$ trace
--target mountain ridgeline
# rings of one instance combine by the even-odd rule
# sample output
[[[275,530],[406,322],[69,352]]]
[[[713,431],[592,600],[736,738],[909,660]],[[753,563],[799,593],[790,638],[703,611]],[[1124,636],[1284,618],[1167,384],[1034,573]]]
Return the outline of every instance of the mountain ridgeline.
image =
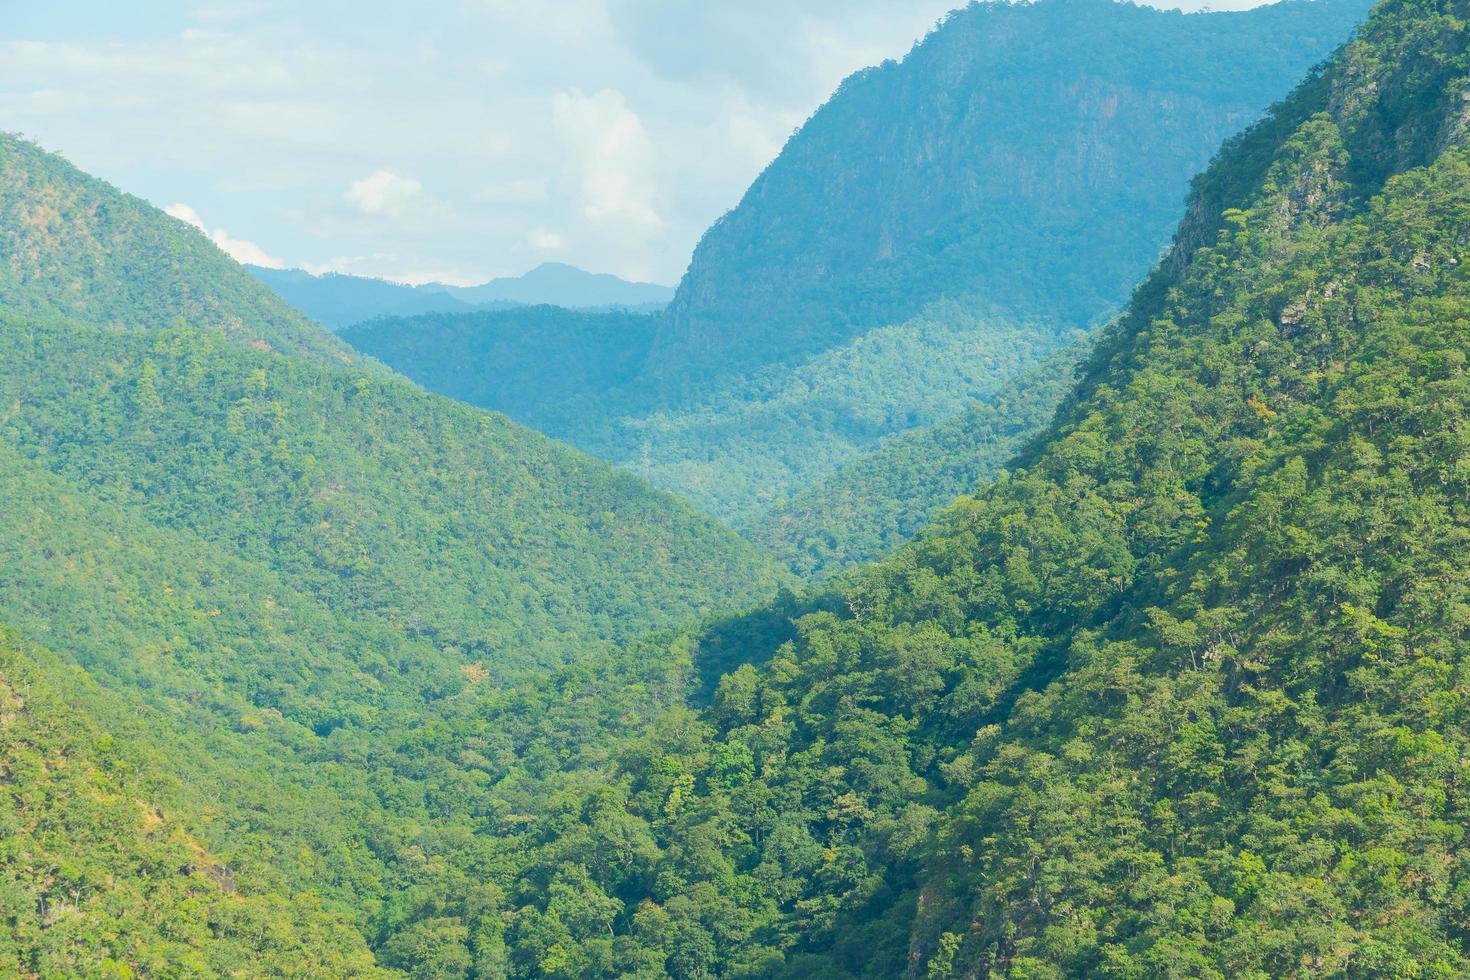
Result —
[[[298,269],[282,270],[251,266],[245,268],[285,300],[310,317],[335,331],[379,317],[466,312],[551,304],[571,309],[628,309],[651,312],[665,307],[673,296],[673,290],[661,285],[628,281],[608,274],[592,274],[563,263],[543,263],[522,276],[495,279],[477,286],[465,287],[434,283],[415,286],[366,277],[335,273],[316,275]]]
[[[515,311],[450,321],[390,321],[345,334],[343,339],[431,388],[491,407],[672,489],[739,528],[789,528],[786,551],[832,530],[803,524],[783,508],[895,436],[941,423],[1001,395],[1010,383],[1116,313],[1167,245],[1191,179],[1225,139],[1248,125],[1347,38],[1368,7],[1358,0],[1290,1],[1245,12],[1188,15],[1102,0],[1044,0],[1029,4],[981,3],[953,12],[908,57],[856,74],[801,128],[733,210],[708,230],[650,344],[637,337],[638,369],[628,378],[605,378],[571,398],[526,402],[506,379],[541,375],[556,356],[501,362],[498,335],[520,331]],[[872,536],[834,546],[851,560],[872,557]],[[425,356],[442,342],[457,358]]]
[[[235,340],[263,347],[352,361],[345,347],[248,275],[200,234],[183,222],[159,220],[157,211],[141,199],[125,195],[24,140],[0,138],[0,239],[0,307],[9,312],[79,320],[110,329],[146,330],[186,323],[197,329],[216,330]]]

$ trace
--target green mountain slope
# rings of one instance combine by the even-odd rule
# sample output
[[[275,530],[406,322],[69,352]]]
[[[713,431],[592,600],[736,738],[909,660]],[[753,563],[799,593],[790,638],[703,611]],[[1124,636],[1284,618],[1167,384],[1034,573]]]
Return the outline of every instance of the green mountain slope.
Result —
[[[272,567],[302,589],[346,611],[378,616],[407,630],[506,664],[552,663],[587,644],[681,621],[691,613],[752,600],[774,584],[775,576],[755,549],[688,508],[621,473],[494,416],[422,392],[400,380],[244,349],[214,335],[186,328],[127,334],[5,318],[0,324],[8,355],[0,370],[1,438],[83,489],[138,510],[157,526],[188,529],[246,559]]]
[[[1069,331],[1102,324],[1118,310],[1166,245],[1193,176],[1226,137],[1242,129],[1347,37],[1368,6],[1357,0],[1282,3],[1246,12],[1187,15],[1103,0],[1049,0],[1033,4],[982,3],[955,12],[905,59],[856,74],[803,126],[735,209],[709,229],[635,376],[515,417],[686,496],[741,527],[904,431],[937,424],[1001,390],[1008,381],[1053,354]],[[391,342],[391,323],[349,341],[433,390],[472,393],[478,405],[504,404],[497,391],[507,376],[545,377],[544,359],[493,365],[421,357],[435,339],[406,323],[419,339],[411,348]]]
[[[0,312],[0,617],[86,673],[119,706],[112,716],[145,729],[161,774],[174,781],[179,828],[236,876],[245,899],[281,914],[249,922],[263,963],[290,975],[293,950],[323,929],[323,961],[302,955],[296,974],[323,975],[325,957],[407,969],[494,959],[488,930],[500,914],[487,889],[504,888],[512,851],[493,815],[527,773],[555,771],[659,701],[651,694],[591,710],[575,694],[627,657],[617,643],[771,595],[783,575],[768,557],[703,514],[619,471],[493,415],[427,393],[338,348],[325,332],[268,299],[233,315],[235,298],[261,295],[248,274],[216,253],[168,252],[177,222],[20,145],[3,170],[10,201],[100,199],[83,214],[128,213],[128,231],[70,220],[63,235],[6,216],[4,234],[36,269],[66,269],[102,257],[60,305],[54,280],[16,282]],[[195,926],[214,915],[207,897],[191,912],[193,877],[164,889],[137,877],[135,849],[96,851],[80,824],[57,834],[99,854],[88,875],[116,873],[125,925],[108,927],[99,903],[79,913],[74,943],[18,891],[15,961],[93,974],[138,943],[208,976],[240,953],[224,922],[220,948],[193,959]],[[174,947],[149,931],[173,909],[182,937]],[[543,723],[556,725],[552,749],[539,749]],[[90,323],[37,314],[61,306]],[[161,248],[172,257],[156,277]]]
[[[567,399],[624,384],[637,374],[652,343],[658,322],[653,314],[580,312],[552,306],[458,315],[432,314],[401,318],[383,318],[349,327],[340,334],[348,344],[385,362],[410,367],[414,378],[439,394],[508,415],[533,427],[556,414]]]
[[[197,328],[221,331],[235,341],[265,345],[281,350],[351,360],[344,347],[252,278],[193,227],[162,215],[149,205],[77,170],[63,159],[11,134],[0,133],[0,306],[14,312],[62,317],[110,328],[149,329],[185,323]]]
[[[256,892],[253,882],[218,860],[174,813],[167,765],[148,747],[147,735],[81,671],[65,667],[8,631],[0,631],[0,868],[0,970],[10,976],[145,976],[204,977],[244,974],[299,977],[379,975],[369,951],[349,922],[325,912],[310,896]]]
[[[594,824],[544,822],[521,896],[526,927],[513,954],[523,976],[732,975],[825,977],[1148,976],[1461,976],[1470,970],[1470,810],[1461,784],[1470,748],[1470,383],[1465,350],[1470,341],[1470,7],[1462,0],[1388,0],[1356,41],[1200,177],[1173,252],[1102,341],[1055,422],[1014,472],[958,503],[912,545],[815,600],[787,644],[751,644],[702,714],[674,713],[629,742],[585,795],[637,817],[619,839],[640,841],[625,862],[595,862],[576,846]]]
[[[1051,419],[1059,403],[1074,385],[1076,369],[1091,340],[1085,335],[1012,380],[992,396],[934,426],[899,434],[823,481],[771,508],[743,531],[807,579],[824,578],[857,564],[876,559],[907,541],[953,501],[994,478]]]

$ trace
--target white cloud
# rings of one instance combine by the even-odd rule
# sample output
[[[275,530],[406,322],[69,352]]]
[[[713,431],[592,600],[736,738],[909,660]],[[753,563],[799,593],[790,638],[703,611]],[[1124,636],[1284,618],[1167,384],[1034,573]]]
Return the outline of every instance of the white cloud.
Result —
[[[368,176],[352,182],[344,195],[349,204],[364,214],[400,218],[423,212],[431,203],[421,184],[417,179],[406,178],[388,170],[380,170]]]
[[[539,251],[557,251],[565,247],[565,241],[563,236],[556,232],[544,229],[533,229],[527,237],[527,243],[533,248]]]
[[[244,230],[295,266],[353,261],[352,270],[405,279],[459,275],[478,280],[520,272],[549,253],[583,267],[662,281],[677,279],[708,223],[733,206],[790,133],[826,97],[841,76],[881,57],[899,57],[955,0],[741,0],[740,4],[675,0],[468,0],[438,4],[432,18],[414,4],[356,0],[350,25],[342,20],[343,3],[292,4],[289,0],[192,0],[119,5],[115,0],[0,0],[0,66],[0,129],[24,132],[86,170],[160,205],[182,196],[216,223]],[[233,254],[271,260],[273,256],[216,228],[207,234]]]
[[[656,182],[654,176],[656,154],[639,115],[629,108],[621,92],[607,88],[588,96],[580,91],[558,93],[552,100],[552,120],[577,169],[586,217],[594,223],[620,225],[627,233],[644,236],[663,228],[665,223],[655,208]]]
[[[203,233],[222,251],[239,263],[277,269],[286,268],[287,264],[281,259],[271,255],[253,242],[232,238],[224,228],[210,230],[196,211],[187,204],[177,203],[165,209],[165,213],[194,227]]]

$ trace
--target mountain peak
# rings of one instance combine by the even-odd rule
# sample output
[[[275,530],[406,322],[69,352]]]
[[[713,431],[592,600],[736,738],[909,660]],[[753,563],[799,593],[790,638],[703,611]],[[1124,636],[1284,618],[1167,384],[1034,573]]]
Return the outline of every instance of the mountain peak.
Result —
[[[612,274],[592,273],[563,262],[544,262],[520,276],[497,278],[476,286],[457,286],[437,282],[414,286],[378,278],[332,273],[314,275],[299,269],[279,270],[248,266],[250,273],[272,288],[281,298],[312,318],[336,330],[386,316],[410,316],[503,309],[518,306],[558,306],[570,309],[652,309],[664,307],[673,296],[673,288],[654,284],[626,281]]]

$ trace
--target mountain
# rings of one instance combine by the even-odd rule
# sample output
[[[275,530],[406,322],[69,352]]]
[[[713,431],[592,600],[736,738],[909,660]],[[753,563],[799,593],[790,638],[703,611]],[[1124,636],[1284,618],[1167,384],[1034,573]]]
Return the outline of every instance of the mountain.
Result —
[[[781,581],[759,554],[663,495],[499,418],[427,394],[332,349],[262,349],[257,325],[61,319],[45,282],[0,318],[0,576],[0,662],[0,967],[22,976],[267,974],[546,978],[661,977],[1462,976],[1470,972],[1470,802],[1464,792],[1470,713],[1470,0],[1385,0],[1354,39],[1197,177],[1172,246],[1085,357],[1057,411],[1000,476],[958,501],[891,557],[736,614]],[[208,282],[187,266],[128,284],[148,304],[161,283]],[[54,239],[5,213],[10,234],[43,254]],[[127,310],[122,300],[82,293],[77,310]]]
[[[184,819],[152,802],[169,793],[168,766],[149,745],[148,735],[82,671],[62,666],[55,658],[7,631],[0,631],[0,753],[6,772],[0,783],[0,821],[5,842],[0,854],[0,970],[10,976],[75,975],[83,964],[105,976],[284,975],[379,976],[371,953],[348,919],[325,911],[307,895],[262,897],[239,892],[233,872],[188,830],[199,814]]]
[[[1310,977],[1463,976],[1470,972],[1470,801],[1462,790],[1470,743],[1470,252],[1470,5],[1463,0],[1385,0],[1355,39],[1259,124],[1228,144],[1194,187],[1171,251],[1100,340],[1053,421],[1009,473],[951,507],[909,547],[784,610],[792,632],[720,651],[730,670],[705,708],[677,710],[635,737],[542,824],[527,863],[512,960],[548,976],[983,977]],[[612,854],[595,848],[610,813],[622,814]]]
[[[629,281],[610,274],[590,273],[564,263],[547,262],[520,276],[493,279],[481,285],[469,287],[443,286],[445,292],[467,302],[478,304],[497,301],[531,305],[550,305],[576,309],[607,307],[633,308],[644,307],[664,307],[673,297],[674,291],[669,287],[652,283]]]
[[[742,528],[904,432],[933,426],[999,394],[1011,381],[1058,351],[1072,331],[1101,325],[1117,312],[1163,250],[1182,209],[1189,182],[1224,139],[1245,127],[1345,39],[1368,7],[1358,0],[1281,3],[1244,12],[1187,14],[1101,0],[1045,0],[1030,4],[978,3],[954,12],[906,57],[853,75],[794,136],[735,208],[707,231],[634,377],[515,417],[677,492]],[[476,393],[477,404],[504,404],[493,391],[506,377],[541,377],[537,363],[426,362],[387,341],[386,327],[350,341],[433,390]],[[417,350],[433,349],[434,337],[423,335]]]
[[[232,340],[351,362],[345,347],[248,276],[202,234],[184,222],[158,219],[158,212],[142,200],[119,192],[23,139],[0,135],[0,274],[0,307],[15,313],[78,319],[111,329],[141,330],[181,323],[223,333]]]
[[[561,404],[588,391],[616,387],[637,375],[658,329],[658,317],[647,313],[574,311],[552,305],[462,314],[427,314],[414,317],[382,318],[352,326],[339,334],[346,343],[388,363],[411,364],[421,377],[437,379],[432,387],[439,394],[531,422],[558,410]]]
[[[545,263],[518,277],[499,278],[471,288],[436,283],[414,286],[372,278],[332,273],[316,275],[300,270],[278,270],[246,265],[247,270],[287,302],[313,319],[335,330],[382,317],[416,316],[423,314],[502,309],[523,305],[551,305],[574,309],[660,309],[674,296],[671,288],[647,283],[630,282],[608,274],[592,274],[562,263]]]
[[[1047,422],[1073,383],[1076,369],[1093,335],[1084,335],[1034,367],[1021,373],[994,395],[932,427],[904,432],[821,482],[776,505],[744,531],[808,581],[830,576],[852,566],[879,558],[903,544],[956,499],[995,479]]]
[[[466,312],[475,307],[438,289],[411,286],[372,278],[333,273],[315,275],[299,269],[280,270],[247,265],[246,269],[285,301],[307,316],[335,331],[359,322],[383,316],[414,316],[422,313],[451,311]]]
[[[214,975],[242,968],[311,976],[413,966],[434,957],[416,945],[466,927],[425,896],[454,895],[464,921],[499,920],[490,896],[495,803],[527,772],[556,771],[658,702],[651,692],[586,717],[583,700],[622,659],[653,660],[644,634],[769,597],[785,577],[764,553],[678,500],[503,418],[426,392],[355,355],[286,306],[192,230],[12,137],[1,137],[0,227],[16,258],[0,310],[0,616],[21,677],[36,664],[79,713],[50,716],[56,697],[36,698],[0,771],[0,814],[31,837],[5,836],[0,902],[16,913],[0,927],[0,971],[52,975]],[[546,718],[556,729],[555,752],[540,749]]]

